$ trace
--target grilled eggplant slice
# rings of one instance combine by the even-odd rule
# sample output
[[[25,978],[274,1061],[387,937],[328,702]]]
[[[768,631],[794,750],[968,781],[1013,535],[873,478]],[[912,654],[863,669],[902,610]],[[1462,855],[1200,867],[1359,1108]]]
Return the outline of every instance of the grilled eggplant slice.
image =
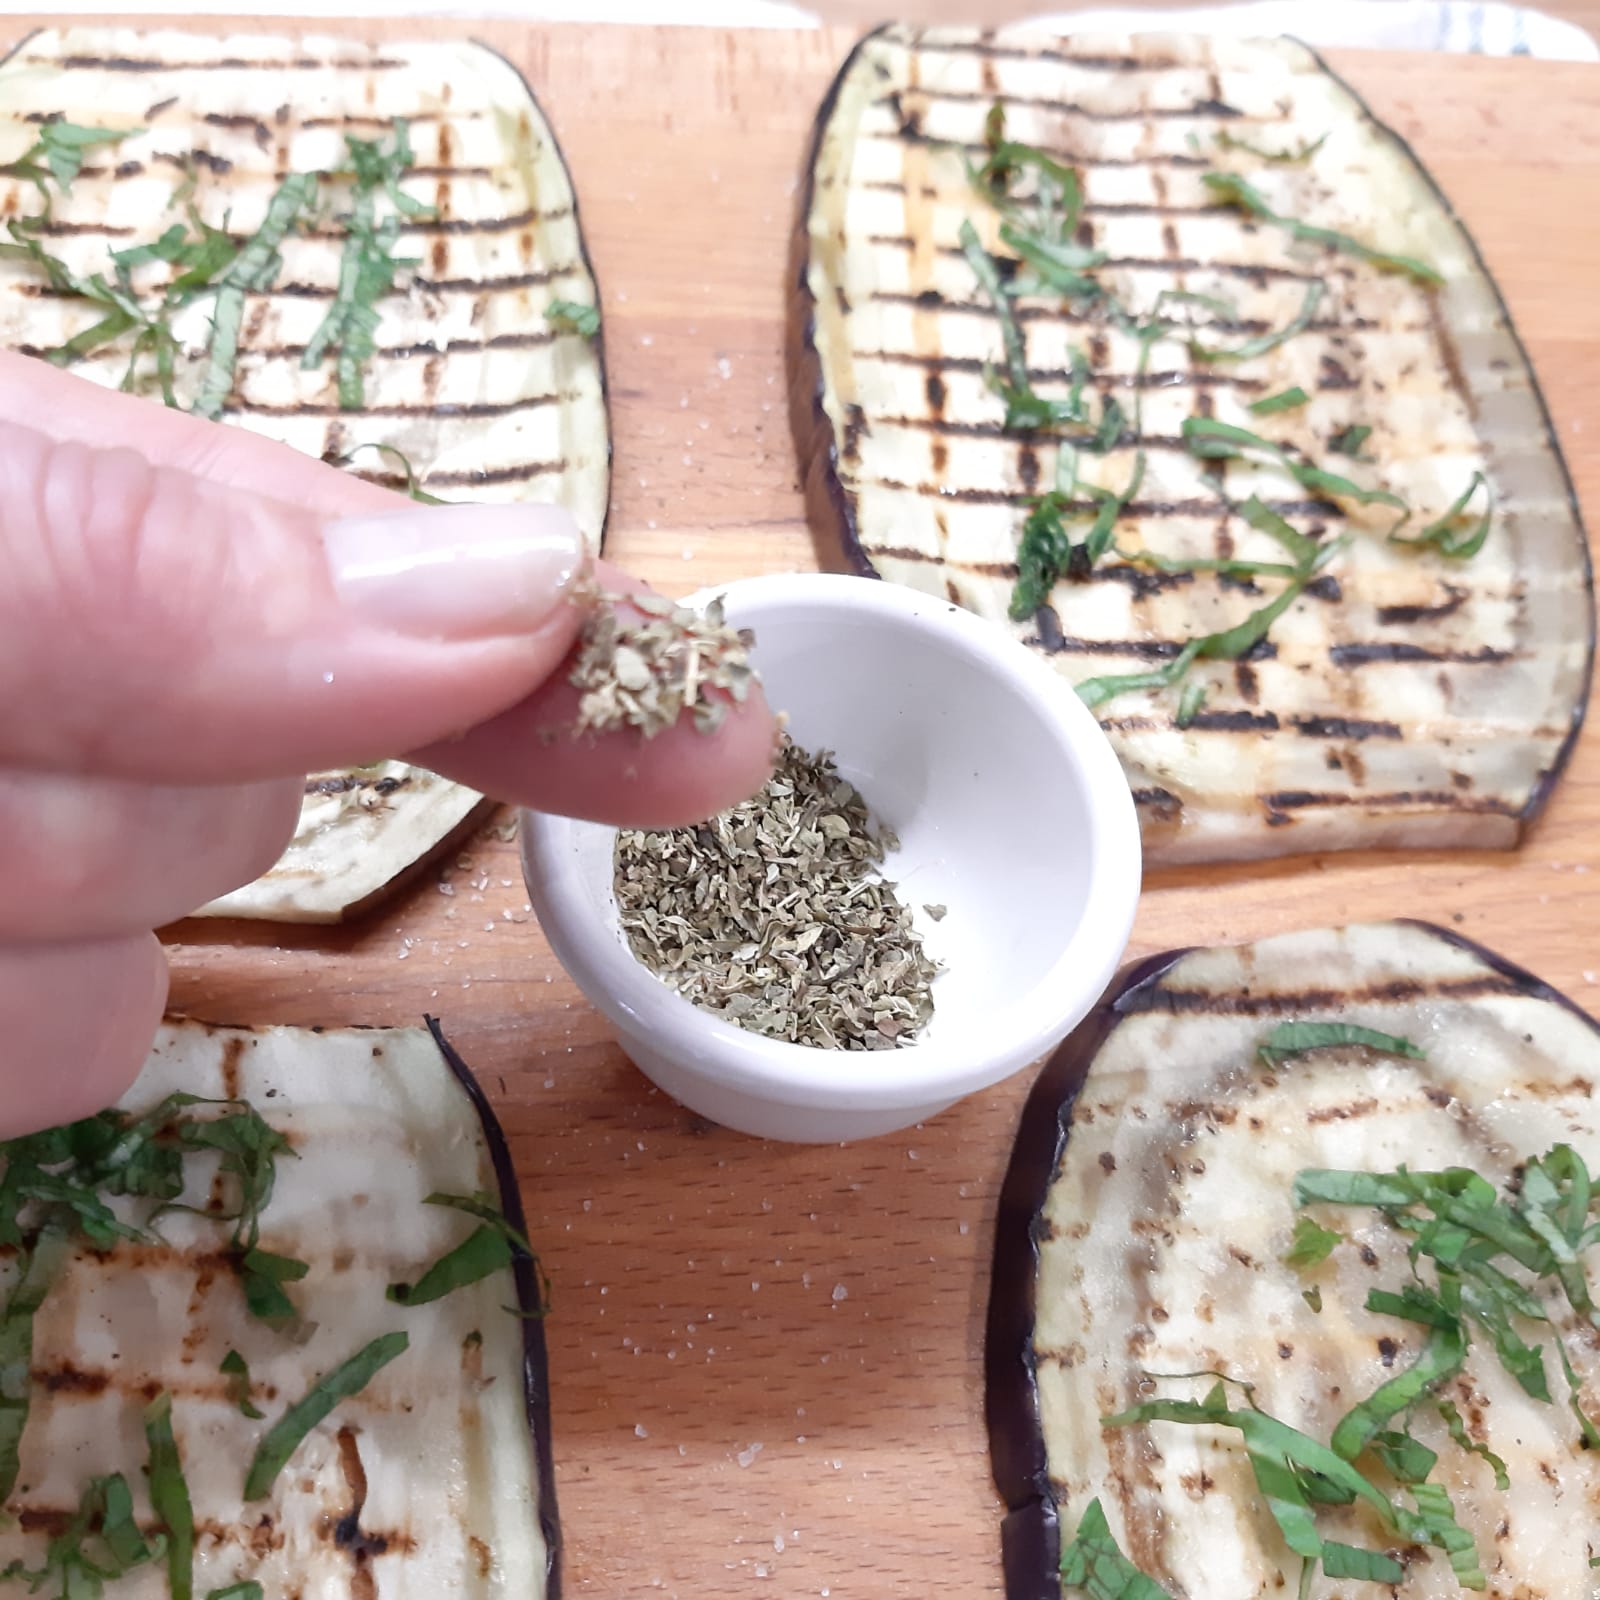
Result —
[[[409,465],[427,491],[447,499],[555,501],[568,507],[598,550],[609,498],[610,453],[601,340],[545,318],[551,303],[598,304],[571,182],[553,134],[517,71],[483,46],[444,40],[368,44],[336,37],[212,36],[189,32],[70,28],[33,34],[0,67],[0,151],[20,156],[48,118],[90,128],[141,129],[113,146],[91,146],[38,237],[49,253],[76,274],[109,273],[108,252],[150,243],[183,217],[182,188],[207,223],[247,237],[259,228],[276,185],[287,174],[345,169],[345,135],[388,143],[403,120],[415,158],[399,186],[434,214],[409,218],[392,248],[416,264],[378,304],[377,352],[365,367],[361,406],[342,406],[332,356],[303,371],[300,359],[337,292],[346,230],[330,217],[285,239],[276,286],[246,300],[235,379],[221,418],[401,488]],[[209,914],[329,922],[369,903],[464,825],[480,798],[431,774],[394,762],[374,771],[312,774],[295,843],[267,877],[211,905]],[[35,263],[0,259],[0,345],[38,355],[61,345],[105,316],[105,306],[46,291]],[[202,381],[212,305],[204,299],[177,314],[176,399],[191,405]],[[111,386],[124,381],[131,341],[122,338],[73,363],[73,370]],[[0,203],[23,216],[39,211],[40,197],[25,179],[2,179]],[[348,208],[347,176],[323,188],[334,217]]]
[[[1008,1597],[1056,1597],[1060,1548],[1096,1496],[1123,1551],[1146,1573],[1191,1600],[1237,1600],[1294,1591],[1299,1568],[1262,1501],[1235,1433],[1158,1424],[1102,1429],[1101,1417],[1159,1392],[1200,1395],[1202,1385],[1158,1382],[1150,1375],[1218,1371],[1254,1384],[1257,1406],[1325,1442],[1341,1414],[1413,1362],[1427,1329],[1362,1309],[1369,1289],[1399,1289],[1409,1277],[1406,1236],[1366,1208],[1314,1208],[1315,1218],[1345,1235],[1326,1262],[1303,1275],[1282,1262],[1297,1217],[1290,1190],[1299,1169],[1472,1169],[1501,1190],[1526,1161],[1565,1141],[1591,1164],[1600,1159],[1600,1031],[1589,1017],[1529,974],[1437,927],[1399,921],[1289,934],[1250,945],[1163,955],[1133,966],[1045,1068],[1029,1097],[1000,1201],[987,1336],[988,1421],[996,1480],[1009,1512],[1002,1533]],[[1464,1368],[1438,1391],[1457,1406],[1473,1438],[1503,1458],[1512,1489],[1500,1492],[1485,1461],[1456,1449],[1425,1399],[1407,1417],[1413,1436],[1441,1452],[1437,1471],[1498,1595],[1579,1595],[1590,1590],[1591,1527],[1570,1510],[1600,1493],[1600,1460],[1583,1448],[1554,1357],[1548,1357],[1554,1405],[1529,1398],[1476,1326]],[[1419,1060],[1345,1044],[1269,1068],[1256,1054],[1268,1031],[1289,1020],[1360,1025],[1419,1045]],[[1600,1381],[1592,1333],[1552,1306],[1556,1327],[1538,1327],[1539,1343],[1562,1336],[1592,1412]],[[1457,1597],[1461,1587],[1442,1554],[1409,1549],[1399,1596]],[[1384,1544],[1376,1518],[1362,1508],[1317,1506],[1321,1534],[1358,1545]]]
[[[1005,407],[984,372],[1008,367],[993,305],[960,245],[964,221],[998,258],[1015,256],[967,168],[985,161],[989,108],[1003,102],[1005,136],[1077,168],[1085,201],[1073,245],[1105,256],[1091,274],[1128,313],[1147,317],[1162,289],[1206,297],[1234,314],[1217,345],[1290,328],[1317,280],[1326,286],[1309,326],[1247,360],[1196,361],[1183,334],[1155,342],[1141,376],[1138,343],[1106,308],[1028,293],[1014,302],[1028,381],[1048,399],[1070,394],[1072,350],[1084,352],[1095,413],[1112,397],[1128,420],[1109,452],[1077,451],[1078,482],[1120,494],[1144,452],[1144,479],[1116,522],[1116,547],[1174,559],[1283,560],[1281,548],[1237,513],[1253,492],[1314,539],[1352,542],[1242,660],[1198,660],[1186,681],[1208,691],[1198,715],[1176,687],[1119,694],[1098,712],[1128,771],[1152,862],[1223,860],[1346,848],[1515,845],[1561,767],[1586,702],[1594,626],[1589,559],[1570,483],[1525,353],[1474,245],[1415,157],[1312,52],[1297,44],[1167,36],[1099,37],[890,26],[864,39],[844,67],[820,113],[797,236],[791,346],[792,416],[816,535],[860,570],[949,597],[1035,645],[1073,680],[1161,668],[1190,640],[1237,625],[1282,586],[1205,571],[1162,571],[1115,554],[1055,582],[1047,603],[1021,623],[1009,618],[1025,504],[1058,482],[1058,431],[1004,429]],[[1245,427],[1413,507],[1413,531],[1439,518],[1481,471],[1495,503],[1488,541],[1470,561],[1387,543],[1395,511],[1308,491],[1283,472],[1197,459],[1181,435],[1186,418],[1208,416]],[[1203,180],[1210,171],[1243,177],[1281,214],[1421,259],[1445,277],[1437,290],[1224,206]],[[1258,418],[1247,405],[1298,387],[1309,402]],[[1178,322],[1211,316],[1192,298],[1173,307]],[[1080,541],[1096,503],[1077,490]],[[1342,442],[1372,464],[1333,453]]]
[[[176,1091],[245,1101],[290,1142],[261,1222],[260,1248],[310,1265],[287,1289],[301,1317],[296,1332],[278,1331],[251,1316],[225,1253],[229,1229],[204,1215],[169,1210],[155,1224],[160,1240],[76,1248],[59,1267],[34,1318],[29,1403],[16,1480],[0,1530],[0,1566],[41,1567],[48,1538],[63,1531],[89,1479],[119,1472],[132,1489],[134,1516],[147,1535],[154,1531],[140,1413],[158,1392],[172,1396],[172,1424],[194,1512],[194,1594],[255,1579],[268,1595],[354,1594],[372,1600],[521,1600],[558,1594],[559,1563],[539,1282],[527,1257],[425,1304],[397,1305],[385,1297],[390,1283],[409,1282],[472,1229],[471,1218],[423,1200],[436,1192],[486,1198],[520,1234],[522,1211],[504,1140],[470,1073],[434,1029],[319,1031],[166,1023],[123,1107],[144,1114]],[[309,1430],[262,1499],[242,1498],[257,1444],[289,1407],[370,1340],[402,1331],[410,1346]],[[217,1207],[231,1184],[200,1156],[186,1161],[184,1202]],[[135,1569],[114,1588],[129,1600],[161,1600],[170,1592],[162,1562]],[[255,1420],[241,1411],[239,1382],[221,1367],[229,1350],[243,1356]],[[130,1201],[110,1200],[124,1222],[143,1216]],[[0,1264],[7,1296],[17,1273],[14,1257]]]

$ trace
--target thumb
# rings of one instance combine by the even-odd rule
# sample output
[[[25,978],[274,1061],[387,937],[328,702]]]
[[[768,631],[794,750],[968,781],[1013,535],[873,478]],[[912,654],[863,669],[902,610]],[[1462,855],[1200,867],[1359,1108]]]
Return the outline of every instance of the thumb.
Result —
[[[8,690],[8,712],[0,722],[0,764],[179,783],[235,782],[371,758],[443,739],[515,705],[554,670],[573,643],[583,617],[568,595],[587,558],[578,528],[560,508],[532,505],[422,506],[395,497],[392,508],[348,514],[342,476],[330,468],[326,519],[298,474],[292,504],[213,482],[125,447],[101,449],[12,425],[0,433],[0,674]]]

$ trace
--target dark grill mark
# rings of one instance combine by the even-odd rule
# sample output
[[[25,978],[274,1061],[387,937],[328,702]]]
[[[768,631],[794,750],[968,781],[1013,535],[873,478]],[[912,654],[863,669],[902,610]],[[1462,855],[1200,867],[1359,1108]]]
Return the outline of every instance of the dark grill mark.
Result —
[[[1518,815],[1517,808],[1503,800],[1487,796],[1466,796],[1456,791],[1395,791],[1387,793],[1354,795],[1343,792],[1324,792],[1297,790],[1270,793],[1262,796],[1262,803],[1272,811],[1288,811],[1342,806],[1443,809],[1454,812]]]
[[[1202,157],[1190,154],[1162,153],[1131,157],[1092,156],[1058,146],[1044,144],[1035,146],[1064,164],[1072,164],[1085,168],[1170,167],[1203,168],[1211,164]],[[913,143],[940,150],[963,150],[981,161],[987,153],[983,146],[975,143],[964,144],[944,139],[937,139],[918,131],[901,128],[893,133],[865,133],[858,136],[862,140],[872,139],[895,143]]]
[[[1380,607],[1376,614],[1378,623],[1386,625],[1404,625],[1446,617],[1459,610],[1468,598],[1467,591],[1448,583],[1444,585],[1448,599],[1432,604],[1408,604]]]
[[[1376,1098],[1364,1098],[1350,1103],[1316,1108],[1307,1113],[1306,1120],[1313,1125],[1339,1121],[1358,1120],[1379,1108]]]
[[[1333,1011],[1352,1004],[1411,1004],[1425,998],[1465,1000],[1496,996],[1515,996],[1524,992],[1514,980],[1494,973],[1464,978],[1424,980],[1398,978],[1348,989],[1319,988],[1261,993],[1221,993],[1150,986],[1131,992],[1116,1003],[1119,1013],[1209,1014],[1219,1016],[1293,1016],[1305,1013]]]
[[[862,476],[854,481],[855,488],[868,486],[925,496],[935,496],[945,501],[962,501],[975,504],[1002,504],[1021,505],[1027,497],[1017,492],[937,484],[911,484],[900,480]],[[1204,499],[1177,501],[1145,501],[1134,499],[1125,509],[1127,515],[1145,519],[1182,516],[1195,517],[1215,516],[1223,507],[1219,501]],[[1301,515],[1341,515],[1338,508],[1319,500],[1266,501],[1273,510],[1286,517]],[[1093,509],[1089,502],[1080,502],[1081,509]],[[1146,447],[1159,442],[1145,440]]]
[[[1403,736],[1400,726],[1395,722],[1327,716],[1296,716],[1292,723],[1300,733],[1308,737],[1359,741],[1374,738],[1397,739]]]
[[[566,470],[568,462],[563,458],[552,461],[535,461],[516,463],[500,468],[430,471],[426,479],[430,487],[468,487],[524,481],[543,476],[558,474]],[[405,478],[399,474],[358,474],[366,480],[397,489],[405,488]]]
[[[908,91],[926,100],[953,103],[990,103],[1002,97],[1008,107],[1038,109],[1091,121],[1121,122],[1186,118],[1243,120],[1260,127],[1282,126],[1285,118],[1247,119],[1237,108],[1215,99],[1206,99],[1184,106],[1123,110],[1098,110],[1054,98],[994,94],[989,92],[925,88],[919,85]]]
[[[1336,665],[1349,667],[1386,662],[1492,664],[1514,659],[1514,652],[1485,646],[1476,650],[1456,649],[1434,649],[1409,643],[1391,642],[1362,642],[1332,646],[1328,658]]]
[[[359,772],[306,778],[304,791],[308,795],[334,795],[368,789],[381,796],[387,796],[410,785],[415,780],[409,775],[399,777],[387,776],[377,779]]]
[[[265,71],[316,70],[361,72],[403,67],[405,63],[396,59],[375,57],[362,61],[324,61],[309,56],[273,61],[256,61],[235,57],[223,57],[211,60],[178,62],[154,58],[138,58],[114,56],[69,55],[61,58],[58,64],[65,68],[129,73],[237,70]]]
[[[1203,710],[1195,714],[1190,724],[1190,728],[1208,731],[1276,731],[1280,726],[1278,716],[1271,711],[1253,712],[1246,710],[1229,710],[1207,711]]]
[[[105,1392],[111,1382],[110,1376],[104,1372],[85,1370],[64,1362],[54,1367],[34,1370],[30,1375],[31,1381],[53,1396],[95,1397]]]

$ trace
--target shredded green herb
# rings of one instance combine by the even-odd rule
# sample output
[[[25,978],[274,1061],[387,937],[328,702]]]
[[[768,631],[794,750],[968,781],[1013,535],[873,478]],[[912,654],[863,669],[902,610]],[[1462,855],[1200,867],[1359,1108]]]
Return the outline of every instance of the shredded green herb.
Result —
[[[1206,699],[1207,691],[1205,685],[1192,681],[1185,684],[1180,696],[1178,708],[1174,720],[1175,726],[1181,729],[1188,728],[1203,707]]]
[[[1287,1265],[1298,1270],[1319,1264],[1326,1260],[1337,1245],[1343,1241],[1343,1235],[1334,1230],[1324,1228],[1308,1217],[1302,1215],[1296,1219],[1290,1246],[1281,1259]]]
[[[308,1433],[329,1415],[341,1401],[360,1392],[376,1374],[408,1348],[410,1338],[402,1331],[378,1337],[318,1381],[300,1401],[293,1403],[260,1440],[246,1476],[244,1499],[248,1502],[264,1498]]]
[[[205,1600],[264,1600],[263,1586],[257,1580],[246,1580],[221,1588],[214,1589],[208,1592]]]
[[[1170,1600],[1169,1592],[1154,1580],[1140,1572],[1121,1551],[1112,1535],[1100,1500],[1096,1497],[1085,1509],[1073,1538],[1061,1551],[1059,1568],[1062,1585],[1084,1591],[1094,1600]]]
[[[386,459],[394,459],[405,478],[405,492],[412,499],[422,504],[439,505],[450,503],[422,489],[418,475],[408,457],[398,448],[390,444],[370,441],[354,446],[331,464],[349,465],[362,450],[374,450]]]
[[[346,233],[335,297],[302,356],[301,367],[308,370],[318,367],[330,350],[334,351],[339,402],[342,409],[359,409],[364,403],[364,369],[377,350],[375,336],[380,320],[376,304],[394,291],[396,272],[421,264],[414,258],[398,258],[392,253],[405,220],[431,216],[433,209],[401,190],[398,182],[413,161],[407,124],[402,118],[394,124],[392,146],[386,149],[382,141],[345,136],[347,155],[354,174],[351,212],[343,219]],[[378,222],[376,207],[378,193],[387,194],[392,214]]]
[[[84,152],[98,146],[115,144],[144,131],[139,127],[118,130],[75,125],[61,120],[41,123],[36,141],[17,161],[0,165],[0,175],[31,183],[37,188],[44,202],[44,217],[51,216],[51,195],[45,180],[48,173],[62,193],[66,193],[81,171]]]
[[[1329,438],[1328,445],[1330,452],[1343,455],[1364,463],[1371,463],[1375,458],[1361,454],[1362,448],[1373,431],[1372,427],[1364,425],[1350,425]]]
[[[1288,1021],[1276,1025],[1258,1047],[1258,1055],[1270,1067],[1276,1067],[1295,1056],[1317,1049],[1347,1046],[1359,1046],[1382,1053],[1417,1059],[1424,1059],[1424,1051],[1407,1039],[1349,1023]]]
[[[1216,134],[1216,143],[1223,148],[1245,152],[1273,164],[1305,164],[1327,141],[1329,134],[1325,133],[1314,141],[1301,141],[1287,151],[1273,151],[1236,137],[1224,128]]]
[[[1271,415],[1300,408],[1306,405],[1311,397],[1300,386],[1294,386],[1288,389],[1252,402],[1248,408],[1254,415]]]
[[[1494,1475],[1495,1487],[1503,1493],[1510,1489],[1510,1481],[1505,1462],[1485,1444],[1472,1438],[1458,1408],[1447,1398],[1436,1399],[1436,1405],[1454,1443],[1465,1452],[1479,1456],[1490,1468]]]
[[[192,411],[212,420],[218,418],[233,387],[246,294],[270,289],[283,265],[279,248],[301,215],[314,203],[317,185],[315,174],[291,174],[282,180],[269,203],[262,225],[216,280],[217,289],[206,366]]]
[[[1465,560],[1476,555],[1483,546],[1490,532],[1494,506],[1493,492],[1484,474],[1480,471],[1474,473],[1468,486],[1441,516],[1412,535],[1390,533],[1391,542],[1413,546],[1429,546],[1448,559]],[[1484,491],[1485,503],[1482,515],[1470,528],[1462,529],[1460,524],[1468,505],[1480,489]]]
[[[1231,360],[1253,359],[1269,352],[1305,330],[1313,320],[1325,292],[1325,284],[1320,280],[1313,280],[1307,287],[1300,311],[1282,328],[1253,336],[1234,346],[1210,346],[1191,339],[1190,350],[1195,359],[1210,363]]]
[[[598,306],[558,298],[551,301],[545,312],[546,322],[559,331],[572,333],[584,337],[594,337],[600,330],[600,312]]]
[[[504,1269],[516,1259],[518,1252],[532,1259],[535,1253],[524,1235],[513,1227],[487,1195],[464,1196],[436,1193],[427,1197],[424,1203],[459,1210],[479,1220],[480,1224],[465,1240],[430,1265],[414,1284],[396,1283],[389,1285],[386,1297],[393,1303],[410,1306],[428,1303]]]
[[[265,1415],[253,1402],[251,1396],[252,1383],[248,1365],[243,1356],[235,1349],[230,1349],[223,1358],[219,1368],[220,1372],[230,1378],[229,1395],[232,1402],[242,1415],[252,1420],[263,1420]]]
[[[148,1452],[147,1476],[151,1504],[165,1535],[169,1591],[172,1600],[193,1600],[194,1515],[172,1424],[172,1402],[170,1394],[162,1393],[145,1409],[144,1423]]]
[[[1347,478],[1292,457],[1283,447],[1243,428],[1207,417],[1192,416],[1184,419],[1180,429],[1185,445],[1201,459],[1240,459],[1278,467],[1308,489],[1365,505],[1382,505],[1400,510],[1401,516],[1389,531],[1391,538],[1411,515],[1407,502],[1388,490],[1364,488]]]
[[[1336,251],[1353,256],[1383,270],[1401,273],[1425,285],[1441,285],[1445,280],[1438,271],[1419,259],[1374,248],[1342,232],[1313,225],[1277,213],[1257,189],[1235,173],[1206,172],[1201,181],[1226,204],[1234,205],[1260,220],[1285,229],[1298,239],[1322,244]]]
[[[42,1567],[29,1570],[19,1558],[0,1570],[0,1582],[24,1582],[35,1592],[54,1583],[56,1600],[99,1600],[105,1583],[121,1578],[138,1567],[162,1558],[166,1542],[160,1535],[147,1542],[134,1519],[131,1491],[121,1473],[91,1479],[82,1491],[79,1506],[64,1529],[50,1538]]]

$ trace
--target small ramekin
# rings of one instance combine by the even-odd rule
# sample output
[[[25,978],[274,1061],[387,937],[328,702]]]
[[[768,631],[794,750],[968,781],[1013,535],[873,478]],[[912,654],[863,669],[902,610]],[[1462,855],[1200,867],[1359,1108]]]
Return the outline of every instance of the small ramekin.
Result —
[[[746,579],[690,598],[695,605],[722,594],[730,622],[756,631],[755,659],[772,705],[789,713],[789,731],[804,749],[833,751],[840,770],[902,842],[883,868],[913,910],[929,951],[945,965],[934,986],[935,1016],[913,1042],[891,1051],[833,1051],[768,1039],[715,1017],[674,992],[633,957],[621,930],[613,892],[614,828],[531,812],[522,817],[522,863],[533,904],[555,954],[589,1000],[610,1019],[627,1054],[661,1089],[714,1122],[762,1137],[803,1142],[845,1142],[920,1122],[1039,1059],[1085,1015],[1113,975],[1128,940],[1139,891],[1142,854],[1134,806],[1121,766],[1094,719],[1062,677],[1004,631],[936,597],[872,579],[810,574]],[[948,908],[942,921],[926,914],[926,904]]]

